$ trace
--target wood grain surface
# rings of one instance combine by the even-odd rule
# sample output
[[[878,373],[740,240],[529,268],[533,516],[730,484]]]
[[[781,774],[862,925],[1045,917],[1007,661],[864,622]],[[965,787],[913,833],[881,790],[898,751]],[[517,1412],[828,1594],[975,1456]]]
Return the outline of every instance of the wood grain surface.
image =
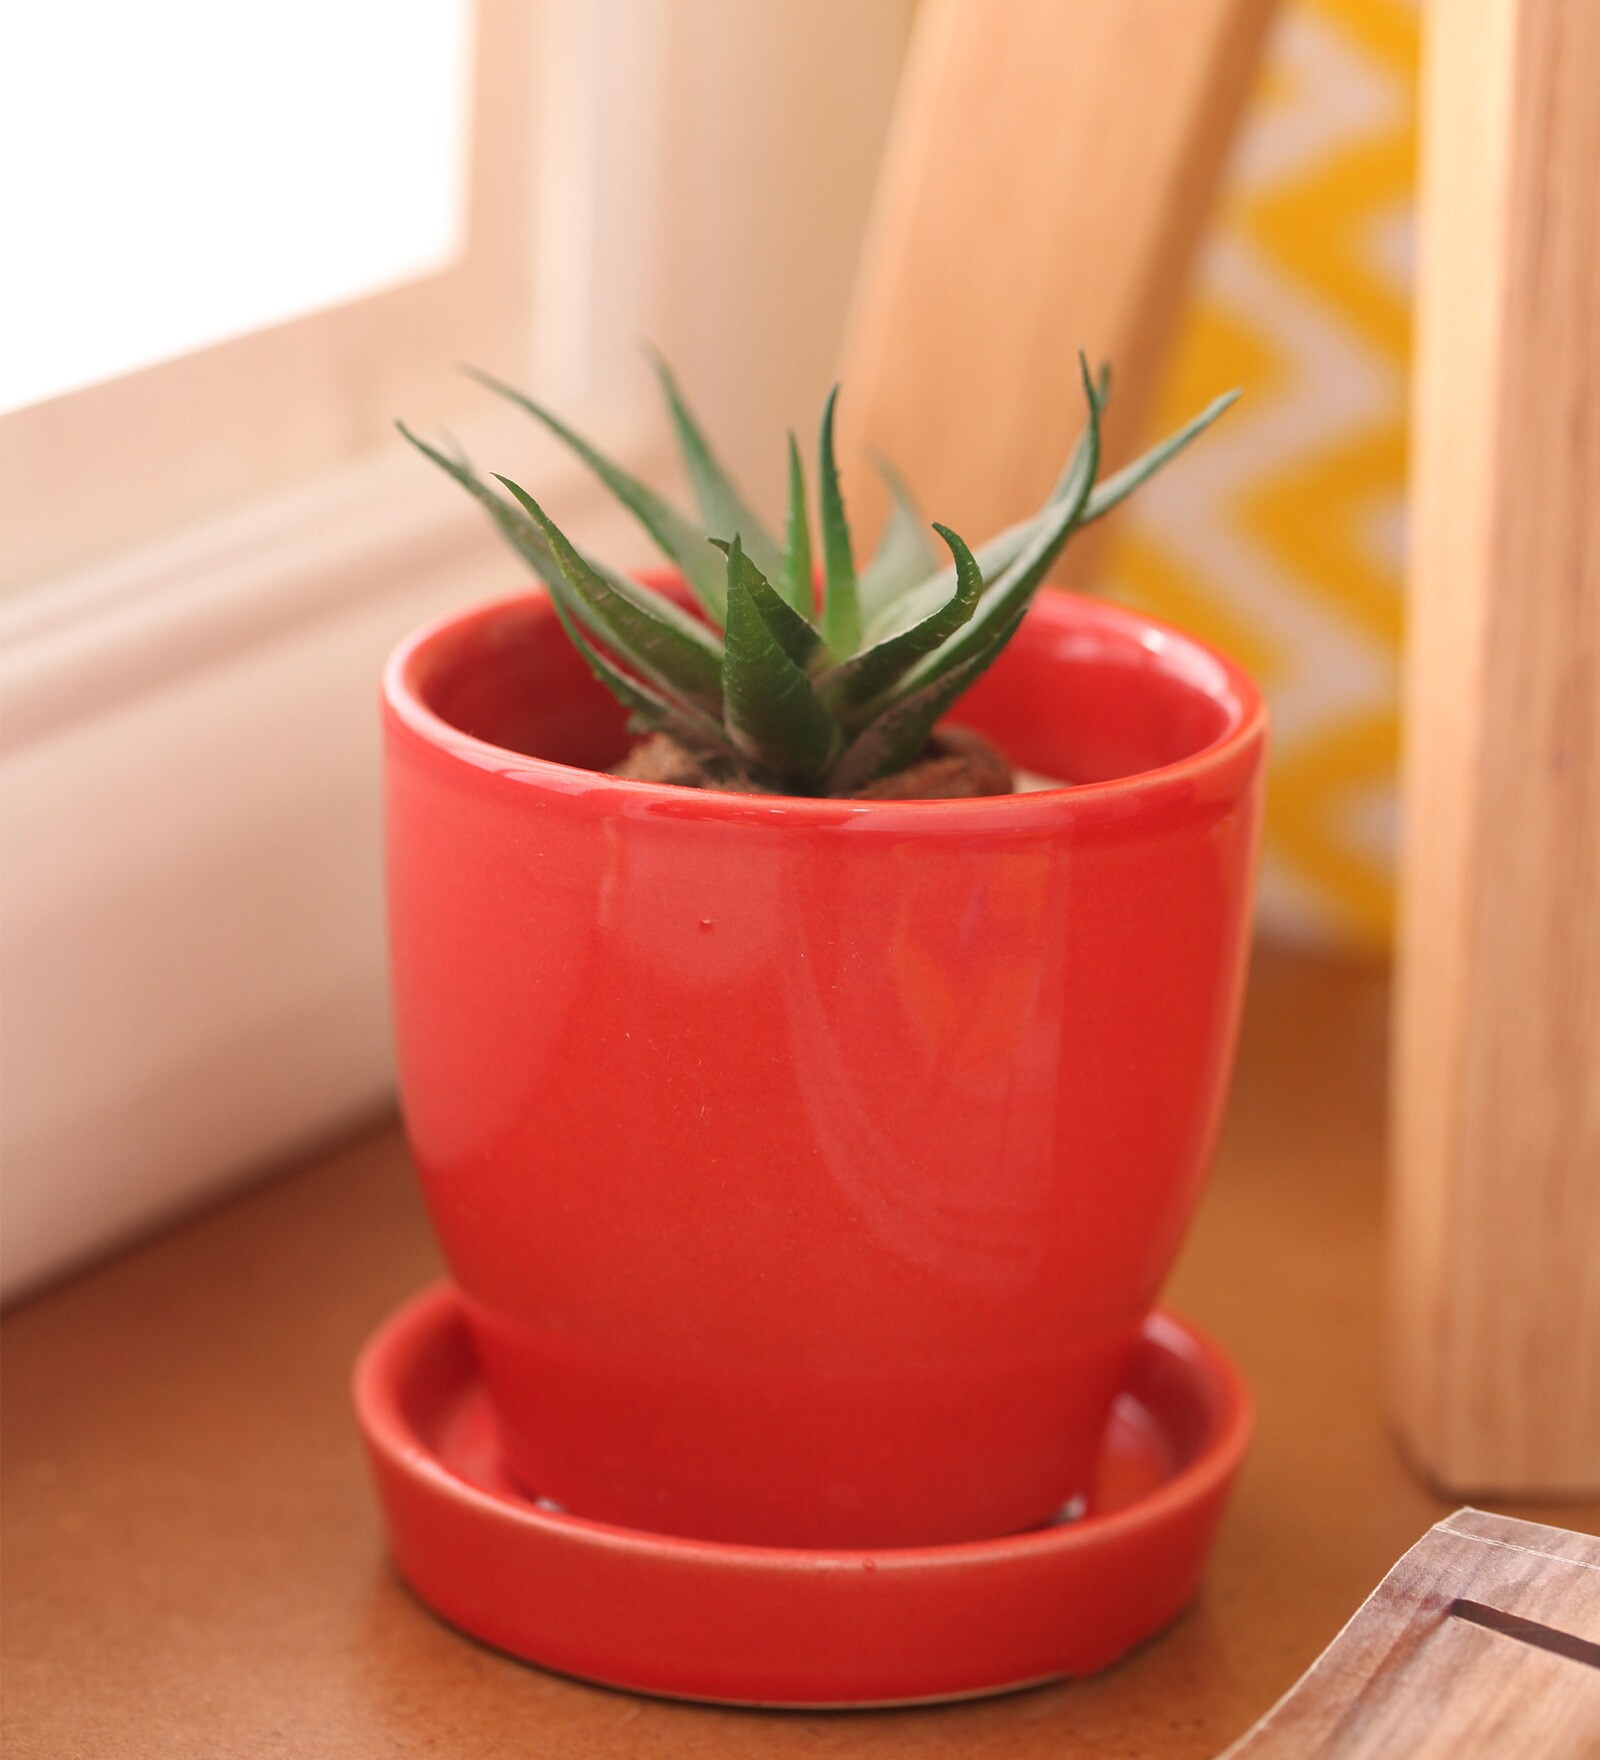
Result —
[[[1538,1755],[1543,1760],[1591,1760],[1600,1747],[1600,1543],[1594,1537],[1467,1508],[1441,1521],[1408,1551],[1306,1676],[1223,1760],[1496,1760],[1505,1755]]]
[[[4,1323],[0,1748],[9,1760],[187,1760],[187,1756],[351,1760],[432,1755],[458,1760],[688,1756],[1125,1757],[1200,1760],[1238,1738],[1314,1660],[1399,1556],[1448,1510],[1407,1474],[1383,1425],[1379,1252],[1386,991],[1379,973],[1272,956],[1257,959],[1238,1080],[1212,1183],[1170,1295],[1239,1357],[1259,1401],[1258,1433],[1198,1604],[1170,1630],[1102,1677],[959,1707],[851,1714],[753,1713],[643,1700],[554,1677],[488,1652],[438,1623],[393,1578],[347,1403],[349,1365],[368,1330],[439,1269],[398,1134],[386,1127],[13,1312]],[[1600,1530],[1600,1503],[1545,1512],[1566,1527]]]
[[[992,533],[1041,504],[1084,420],[1076,351],[1114,363],[1114,393],[1106,432],[1108,461],[1120,464],[1135,441],[1275,0],[1005,0],[922,0],[852,303],[842,363],[841,444],[848,464],[877,451],[896,463],[925,506],[965,535]],[[855,469],[850,516],[869,535],[884,505],[871,472]],[[1094,546],[1078,540],[1064,571],[1068,584],[1083,577]]]
[[[1600,175],[1600,8],[1590,0],[1434,0],[1428,15],[1415,412],[1414,549],[1406,689],[1405,798],[1396,1077],[1395,1417],[1422,1468],[1455,1491],[1600,1493]]]

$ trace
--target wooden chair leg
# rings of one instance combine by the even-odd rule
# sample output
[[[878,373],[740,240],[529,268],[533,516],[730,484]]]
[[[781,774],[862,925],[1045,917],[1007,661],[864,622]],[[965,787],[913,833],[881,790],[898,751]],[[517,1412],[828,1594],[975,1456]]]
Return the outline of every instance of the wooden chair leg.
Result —
[[[875,450],[898,464],[929,511],[976,541],[1038,505],[1082,422],[1076,350],[1112,360],[1116,381],[1107,441],[1113,462],[1132,447],[1275,0],[922,0],[844,347],[841,437],[847,463]],[[852,471],[852,519],[869,536],[883,508],[870,472]]]
[[[1394,1086],[1393,1308],[1395,1417],[1404,1441],[1427,1476],[1461,1492],[1592,1493],[1600,1488],[1600,97],[1600,8],[1591,0],[1431,0],[1426,12],[1420,279],[1414,415],[1413,552],[1406,696],[1405,829]]]

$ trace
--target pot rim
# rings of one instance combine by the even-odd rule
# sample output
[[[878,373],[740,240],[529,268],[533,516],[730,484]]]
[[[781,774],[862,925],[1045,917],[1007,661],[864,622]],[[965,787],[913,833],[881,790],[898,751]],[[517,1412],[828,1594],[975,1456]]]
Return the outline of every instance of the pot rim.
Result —
[[[1176,626],[1129,607],[1051,587],[1038,596],[1027,614],[1081,629],[1112,631],[1170,662],[1163,669],[1224,710],[1228,723],[1215,739],[1171,763],[1108,780],[1002,795],[932,799],[858,800],[838,797],[766,796],[642,781],[539,757],[492,743],[451,724],[427,705],[418,688],[417,675],[430,649],[474,625],[486,625],[510,610],[537,605],[552,611],[548,592],[537,584],[445,612],[414,629],[391,653],[382,674],[382,696],[387,713],[419,742],[485,776],[517,786],[540,785],[561,793],[600,790],[641,808],[692,809],[694,816],[771,823],[776,816],[838,826],[842,822],[904,827],[908,813],[926,825],[933,818],[1016,820],[1020,808],[1030,817],[1043,807],[1090,809],[1097,803],[1131,808],[1138,796],[1186,788],[1241,757],[1265,739],[1269,712],[1257,684],[1233,658]]]

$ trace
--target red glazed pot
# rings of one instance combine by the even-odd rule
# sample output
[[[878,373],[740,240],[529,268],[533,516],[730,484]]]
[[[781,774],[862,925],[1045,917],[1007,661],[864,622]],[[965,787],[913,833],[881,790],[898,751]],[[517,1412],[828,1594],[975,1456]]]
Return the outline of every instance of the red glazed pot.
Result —
[[[620,780],[600,773],[627,748],[622,712],[590,678],[542,596],[521,596],[445,617],[404,642],[385,672],[390,933],[402,1100],[425,1196],[466,1313],[512,1471],[526,1489],[586,1517],[684,1537],[822,1547],[922,1545],[992,1536],[1034,1526],[1087,1489],[1111,1403],[1197,1201],[1223,1104],[1242,990],[1259,825],[1266,715],[1247,676],[1197,641],[1127,610],[1051,592],[953,717],[989,734],[1018,766],[1083,786],[975,801],[869,802],[739,796]]]

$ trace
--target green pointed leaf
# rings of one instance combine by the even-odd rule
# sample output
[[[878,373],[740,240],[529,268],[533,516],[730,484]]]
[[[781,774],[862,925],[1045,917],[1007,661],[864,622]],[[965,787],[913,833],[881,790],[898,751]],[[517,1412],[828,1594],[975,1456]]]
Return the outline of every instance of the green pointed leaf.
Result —
[[[1087,524],[1109,512],[1163,467],[1221,416],[1241,395],[1236,388],[1216,398],[1191,420],[1130,464],[1106,479],[1096,487],[1089,501],[1080,524]]]
[[[1083,467],[1082,435],[1039,511],[1003,530],[980,545],[974,554],[986,584],[992,587],[1053,515],[1052,511],[1069,491]],[[954,566],[945,566],[902,594],[900,600],[872,613],[868,628],[868,635],[879,640],[929,616],[949,599],[958,582]],[[1109,366],[1102,366],[1096,390],[1102,412],[1109,379]]]
[[[1167,464],[1225,412],[1241,395],[1236,389],[1220,396],[1182,427],[1120,471],[1095,486],[1078,524],[1080,528],[1105,515]],[[1052,518],[1052,511],[1069,488],[1079,458],[1076,449],[1041,510],[1001,532],[979,547],[975,554],[987,582],[993,583]],[[888,617],[880,613],[873,618],[869,633],[880,636],[889,624],[902,622],[907,609],[914,615],[927,615],[932,606],[947,599],[954,583],[954,570],[947,568],[916,589],[914,598],[900,607],[891,607]],[[1110,369],[1102,367],[1099,402],[1103,412]]]
[[[835,656],[846,657],[855,652],[860,643],[861,627],[856,577],[850,535],[838,479],[834,445],[834,419],[838,386],[829,392],[822,419],[819,452],[819,500],[824,553],[824,594],[822,625],[825,640]]]
[[[565,599],[552,592],[551,601],[570,641],[587,664],[592,674],[620,703],[651,728],[667,732],[694,751],[713,752],[737,762],[737,757],[722,726],[687,703],[672,701],[642,681],[627,675],[596,647],[578,623]]]
[[[828,778],[830,794],[848,795],[883,777],[892,775],[917,759],[935,725],[956,700],[999,655],[1023,619],[1021,612],[991,631],[985,644],[962,662],[891,705],[854,738]]]
[[[721,621],[725,570],[706,542],[703,534],[665,498],[611,461],[552,413],[527,395],[482,372],[468,368],[469,376],[537,418],[577,454],[630,510],[668,560],[681,571],[699,601],[714,620]]]
[[[684,696],[714,715],[721,712],[721,645],[712,633],[665,597],[645,587],[598,571],[576,550],[527,491],[505,476],[496,477],[540,530],[570,590],[593,615],[589,620],[624,660],[673,694]]]
[[[858,588],[863,620],[868,626],[892,609],[905,594],[939,569],[939,559],[928,537],[928,527],[902,478],[886,460],[875,458],[873,462],[891,495],[891,510],[875,555],[860,576]]]
[[[708,537],[730,540],[739,534],[746,553],[769,580],[777,580],[782,568],[781,550],[715,457],[704,434],[683,399],[673,373],[658,354],[652,358],[674,425],[680,449]]]
[[[605,640],[610,631],[574,591],[538,525],[526,511],[496,494],[467,464],[438,450],[397,422],[399,430],[410,443],[463,486],[489,510],[507,539],[546,582],[554,608],[568,635],[596,678],[624,705],[654,727],[662,728],[692,747],[734,757],[720,723],[687,701],[674,701],[642,680],[631,678],[597,649],[577,620],[581,617]],[[581,562],[598,573],[608,585],[619,588],[632,585],[575,553]]]
[[[753,588],[756,573],[735,538],[728,555],[724,670],[724,723],[730,740],[744,758],[789,786],[808,792],[823,779],[840,742],[839,730],[804,673],[785,650],[764,617]]]
[[[791,660],[804,671],[822,649],[822,639],[815,626],[781,596],[747,555],[743,555],[741,546],[741,573],[757,605],[773,634]],[[713,538],[712,543],[731,559],[733,545],[723,540]]]
[[[813,575],[809,515],[803,466],[794,434],[791,430],[788,436],[789,460],[789,491],[785,551],[781,573],[775,583],[790,606],[808,617],[815,608],[815,589]]]
[[[974,553],[987,583],[994,584],[1051,516],[1051,510],[1070,489],[1080,457],[1076,447],[1040,510],[985,541]],[[955,584],[955,570],[947,567],[906,591],[900,602],[873,606],[867,617],[868,635],[878,639],[927,615],[948,598]],[[1221,412],[1215,405],[1203,417],[1162,446],[1147,456],[1152,472]],[[1129,473],[1122,473],[1092,493],[1090,504],[1078,525],[1086,524],[1115,502],[1103,502],[1104,490]],[[1097,375],[1096,394],[1100,410],[1103,415],[1110,393],[1111,367],[1103,362]],[[1115,497],[1118,501],[1139,484],[1131,481]]]
[[[942,606],[910,628],[866,648],[819,679],[818,688],[824,699],[847,724],[851,711],[871,704],[894,686],[916,661],[940,647],[972,617],[984,590],[983,575],[976,560],[960,536],[942,525],[934,526],[955,557],[956,581],[954,593]]]
[[[1099,392],[1080,354],[1080,366],[1088,413],[1086,424],[1063,478],[1064,489],[1037,523],[1020,553],[985,593],[971,619],[955,637],[921,663],[906,679],[912,690],[965,663],[969,656],[985,649],[995,628],[1010,624],[1024,612],[1060,552],[1080,522],[1091,492],[1100,459]]]
[[[464,459],[454,458],[426,442],[397,421],[397,429],[420,452],[462,485],[487,509],[509,543],[535,571],[551,593],[577,615],[592,633],[603,640],[616,638],[610,626],[586,600],[576,596],[537,524],[525,511],[493,490]],[[620,596],[637,599],[647,595],[650,606],[687,625],[691,636],[720,657],[720,646],[713,633],[646,588],[578,551],[581,561]]]
[[[875,641],[885,639],[935,613],[951,596],[957,585],[957,570],[948,565],[932,573],[895,602],[874,615],[866,628],[866,637]],[[973,554],[987,585],[992,586],[1015,559],[1048,511],[1047,507],[980,545]]]
[[[466,461],[452,457],[414,434],[402,421],[395,424],[400,434],[417,450],[463,487],[485,507],[509,542],[548,585],[552,575],[560,579],[560,571],[539,530],[529,518],[490,488]]]

